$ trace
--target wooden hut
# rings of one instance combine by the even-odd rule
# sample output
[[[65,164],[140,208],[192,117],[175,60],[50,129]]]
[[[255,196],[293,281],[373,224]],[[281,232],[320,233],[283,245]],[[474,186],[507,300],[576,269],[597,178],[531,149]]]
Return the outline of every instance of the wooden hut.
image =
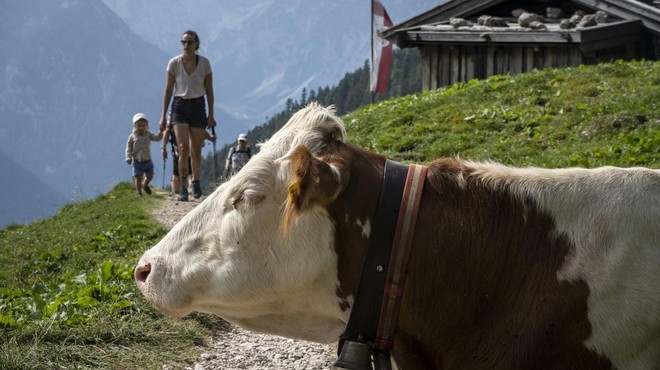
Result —
[[[424,61],[423,89],[428,90],[476,78],[485,78],[492,75],[509,73],[513,75],[541,68],[577,66],[581,64],[591,64],[619,59],[648,59],[657,60],[660,55],[660,6],[658,1],[624,0],[573,0],[569,1],[549,0],[450,0],[444,4],[396,25],[384,32],[384,37],[402,48],[415,47],[420,49]]]

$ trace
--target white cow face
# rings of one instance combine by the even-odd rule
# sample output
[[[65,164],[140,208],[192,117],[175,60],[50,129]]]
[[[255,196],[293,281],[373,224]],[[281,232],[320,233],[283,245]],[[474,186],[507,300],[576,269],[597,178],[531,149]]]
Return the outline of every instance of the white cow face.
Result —
[[[344,328],[348,313],[341,311],[338,297],[337,258],[334,246],[334,224],[323,206],[311,207],[298,214],[285,231],[280,226],[286,202],[291,198],[288,193],[290,161],[286,160],[286,154],[291,147],[282,144],[292,141],[300,130],[294,130],[286,137],[274,136],[262,149],[237,175],[220,187],[181,221],[155,246],[146,252],[140,260],[135,273],[137,285],[147,299],[164,313],[175,316],[182,316],[194,311],[214,313],[247,329],[320,342],[336,341]]]

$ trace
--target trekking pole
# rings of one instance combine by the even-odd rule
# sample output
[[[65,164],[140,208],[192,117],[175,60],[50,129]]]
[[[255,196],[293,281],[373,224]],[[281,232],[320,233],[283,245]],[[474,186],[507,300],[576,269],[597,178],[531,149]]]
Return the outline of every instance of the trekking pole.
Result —
[[[166,160],[164,157],[163,162],[163,168],[162,183],[162,187],[160,188],[164,189],[165,187],[165,180],[166,164]]]
[[[219,176],[216,151],[216,146],[217,136],[215,140],[215,141],[212,142],[213,148],[213,154],[214,174],[215,176],[214,181],[218,181]],[[216,135],[215,130],[215,122],[214,120],[214,125],[211,129],[212,131],[212,135],[215,136]]]

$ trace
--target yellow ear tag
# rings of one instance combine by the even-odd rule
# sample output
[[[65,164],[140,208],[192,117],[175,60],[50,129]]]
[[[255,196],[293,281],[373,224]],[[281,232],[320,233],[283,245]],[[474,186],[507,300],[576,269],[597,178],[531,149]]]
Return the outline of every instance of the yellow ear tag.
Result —
[[[318,176],[317,175],[314,179],[314,181],[317,185],[320,184],[320,177]]]
[[[291,204],[292,203],[296,203],[299,197],[298,188],[296,183],[293,183],[288,186],[288,191]]]

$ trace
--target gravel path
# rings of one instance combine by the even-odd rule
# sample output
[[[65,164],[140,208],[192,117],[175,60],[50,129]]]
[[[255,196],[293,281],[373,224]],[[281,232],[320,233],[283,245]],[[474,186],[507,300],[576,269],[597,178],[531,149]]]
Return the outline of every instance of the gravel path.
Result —
[[[225,323],[213,333],[213,341],[211,345],[203,350],[196,364],[185,370],[209,370],[213,369],[232,370],[242,369],[259,370],[291,369],[302,370],[330,369],[332,363],[336,357],[336,345],[329,345],[285,338],[277,336],[248,332],[230,323]],[[170,228],[178,222],[182,217],[199,204],[201,200],[196,200],[191,197],[191,201],[185,202],[178,202],[175,197],[168,197],[162,208],[154,210],[153,216],[162,223]],[[167,366],[163,366],[163,370],[176,370]]]

